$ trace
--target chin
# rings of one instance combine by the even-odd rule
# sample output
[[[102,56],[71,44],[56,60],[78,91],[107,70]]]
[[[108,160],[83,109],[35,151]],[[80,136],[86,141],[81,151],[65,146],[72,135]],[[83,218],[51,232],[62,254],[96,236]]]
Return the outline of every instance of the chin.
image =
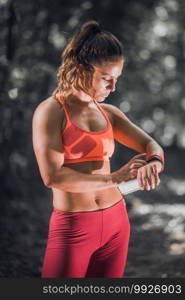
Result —
[[[95,97],[95,100],[99,102],[103,102],[107,96],[99,96]]]

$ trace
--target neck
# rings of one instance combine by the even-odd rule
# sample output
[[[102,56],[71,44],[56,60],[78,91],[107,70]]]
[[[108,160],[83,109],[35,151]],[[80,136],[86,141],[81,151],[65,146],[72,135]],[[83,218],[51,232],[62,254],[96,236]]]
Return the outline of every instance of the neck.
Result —
[[[93,97],[87,94],[81,90],[80,91],[74,90],[73,90],[71,94],[68,97],[68,103],[81,105],[84,106],[88,106],[93,103],[94,103],[94,101]]]

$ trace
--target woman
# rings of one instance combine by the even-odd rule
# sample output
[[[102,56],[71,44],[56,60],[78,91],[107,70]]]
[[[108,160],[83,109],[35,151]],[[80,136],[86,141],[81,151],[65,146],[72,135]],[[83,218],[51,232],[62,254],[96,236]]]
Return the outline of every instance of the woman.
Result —
[[[109,94],[115,90],[116,81],[121,74],[124,62],[122,45],[115,36],[108,32],[102,30],[97,22],[91,21],[84,24],[69,43],[62,54],[63,61],[58,71],[58,85],[52,96],[38,105],[33,115],[33,145],[42,178],[45,185],[53,190],[53,209],[50,220],[47,245],[42,270],[42,277],[58,278],[91,277],[103,277],[110,278],[123,276],[126,262],[128,247],[130,227],[124,200],[119,190],[118,185],[136,177],[141,189],[148,190],[153,189],[160,183],[159,174],[163,167],[163,150],[151,137],[136,126],[115,106],[102,103]],[[140,153],[132,158],[126,165],[111,173],[109,159],[114,151],[114,139]]]

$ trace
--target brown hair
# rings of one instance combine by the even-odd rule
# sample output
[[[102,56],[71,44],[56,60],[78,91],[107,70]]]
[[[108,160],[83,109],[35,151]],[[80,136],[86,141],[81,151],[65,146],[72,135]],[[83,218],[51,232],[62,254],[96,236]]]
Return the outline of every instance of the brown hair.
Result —
[[[62,63],[58,69],[57,74],[58,87],[52,92],[55,99],[57,91],[65,98],[70,92],[72,83],[77,90],[81,89],[84,91],[91,86],[93,72],[94,72],[93,64],[98,65],[106,61],[115,61],[120,58],[123,58],[123,47],[121,43],[114,35],[107,31],[101,30],[99,23],[95,21],[91,21],[84,23],[78,31],[67,45],[62,54]],[[84,66],[81,75],[81,79],[82,85],[79,84],[79,78],[77,70],[80,65]]]

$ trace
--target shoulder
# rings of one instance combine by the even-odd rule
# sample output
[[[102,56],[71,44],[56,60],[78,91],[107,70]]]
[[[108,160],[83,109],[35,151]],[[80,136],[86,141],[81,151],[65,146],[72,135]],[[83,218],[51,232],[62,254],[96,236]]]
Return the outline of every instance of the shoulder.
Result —
[[[60,105],[56,100],[55,101],[53,97],[50,97],[46,99],[39,103],[34,112],[34,114],[38,114],[49,113],[55,112],[57,114],[61,114],[61,113],[63,110],[62,105]]]
[[[62,105],[61,105],[52,97],[50,97],[40,102],[36,108],[33,113],[33,121],[36,120],[47,120],[49,119],[53,121],[62,121],[63,119],[63,110]]]
[[[100,106],[105,110],[109,117],[112,123],[115,124],[116,120],[120,119],[120,118],[125,120],[129,120],[128,119],[124,113],[117,107],[113,105],[104,103],[101,103]]]

